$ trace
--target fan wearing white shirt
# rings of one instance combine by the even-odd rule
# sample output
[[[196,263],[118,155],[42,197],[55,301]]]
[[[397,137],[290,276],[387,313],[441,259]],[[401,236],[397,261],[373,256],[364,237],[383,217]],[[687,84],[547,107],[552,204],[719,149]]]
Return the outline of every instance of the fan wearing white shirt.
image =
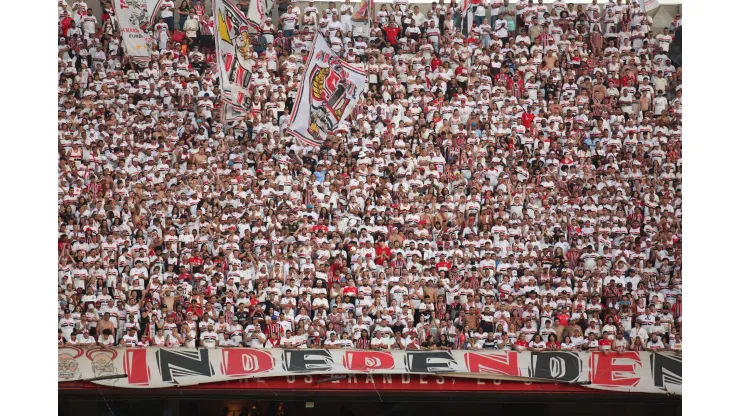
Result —
[[[123,345],[129,347],[133,347],[137,346],[139,340],[138,339],[135,328],[130,328],[127,334],[122,337],[121,341],[121,345]]]
[[[249,347],[254,348],[264,348],[267,338],[265,334],[261,330],[261,325],[255,325],[253,331],[247,338]]]
[[[62,332],[62,336],[68,341],[70,340],[70,336],[74,329],[75,325],[75,321],[70,316],[70,312],[66,310],[64,316],[59,322],[59,328]]]
[[[216,348],[218,341],[218,335],[214,331],[212,322],[207,325],[207,330],[201,333],[200,338],[200,347],[205,348],[211,349]]]
[[[85,329],[83,332],[83,334],[78,336],[79,345],[82,346],[93,346],[97,345],[95,338],[90,335],[89,330]]]
[[[288,348],[286,349],[294,348],[298,345],[292,334],[292,331],[288,330],[287,332],[286,330],[285,336],[281,337],[279,344],[281,348]]]
[[[351,20],[354,12],[354,8],[350,1],[351,0],[345,0],[345,3],[341,5],[339,11],[340,15],[340,19],[342,26],[342,31],[346,33],[351,33],[352,29]]]

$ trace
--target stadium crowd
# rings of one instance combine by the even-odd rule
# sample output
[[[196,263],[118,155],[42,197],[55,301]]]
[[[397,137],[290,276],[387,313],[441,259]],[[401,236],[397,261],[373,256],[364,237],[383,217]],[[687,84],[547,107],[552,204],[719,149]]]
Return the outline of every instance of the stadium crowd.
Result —
[[[473,27],[467,31],[459,3],[438,1],[425,14],[409,0],[375,4],[369,37],[357,36],[349,20],[359,3],[328,3],[278,1],[258,38],[253,43],[251,112],[234,121],[225,121],[215,63],[210,3],[164,0],[152,28],[152,62],[140,68],[125,57],[111,3],[101,1],[102,16],[96,17],[83,0],[70,5],[59,0],[58,345],[292,348],[575,350],[681,350],[682,308],[681,195],[681,71],[667,56],[680,17],[660,31],[636,3],[568,4],[564,2],[481,0],[473,8]],[[369,85],[350,121],[320,147],[306,146],[285,132],[308,50],[317,31],[323,32],[338,55],[367,69]],[[246,12],[248,1],[234,0]]]

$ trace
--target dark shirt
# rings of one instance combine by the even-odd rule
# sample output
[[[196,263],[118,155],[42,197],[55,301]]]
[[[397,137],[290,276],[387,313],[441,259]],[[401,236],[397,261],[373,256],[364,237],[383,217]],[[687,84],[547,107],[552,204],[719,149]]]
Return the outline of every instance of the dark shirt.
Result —
[[[483,349],[499,349],[498,342],[498,340],[494,339],[491,340],[487,339],[486,339],[483,344]]]

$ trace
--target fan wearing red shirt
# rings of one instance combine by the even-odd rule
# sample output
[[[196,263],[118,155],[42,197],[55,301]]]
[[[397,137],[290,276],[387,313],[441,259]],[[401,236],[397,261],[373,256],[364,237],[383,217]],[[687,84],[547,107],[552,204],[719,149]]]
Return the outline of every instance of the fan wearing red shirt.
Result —
[[[519,351],[524,351],[528,348],[529,344],[526,340],[524,336],[524,334],[520,334],[520,335],[516,342],[515,343],[515,349]]]
[[[328,232],[328,228],[324,223],[324,222],[323,218],[319,218],[319,222],[318,224],[313,226],[312,228],[312,232],[315,233],[319,231],[322,231],[326,233]]]
[[[522,115],[522,123],[526,129],[530,129],[531,124],[535,117],[535,115],[528,110],[530,109],[527,109]]]
[[[67,32],[71,27],[73,20],[72,18],[66,11],[64,17],[61,21],[61,26],[62,32],[66,38]]]
[[[390,259],[391,253],[390,249],[385,243],[385,241],[381,240],[377,242],[375,249],[376,259],[375,258],[376,265],[383,265],[384,262]]]
[[[182,273],[178,275],[178,279],[181,281],[190,281],[190,280],[192,277],[193,276],[186,271],[184,269]]]
[[[391,46],[395,49],[397,48],[397,43],[398,35],[401,29],[397,26],[394,20],[391,20],[388,25],[383,28],[384,33],[385,31],[386,38]]]
[[[328,274],[332,283],[335,281],[339,281],[340,277],[339,274],[343,271],[345,267],[344,262],[342,258],[338,258],[330,265],[329,269]]]
[[[671,311],[675,319],[677,319],[682,316],[682,295],[678,294],[676,298],[676,302],[672,305]]]
[[[557,342],[553,341],[548,341],[546,344],[546,349],[550,351],[555,351],[560,349],[560,345]]]
[[[566,313],[560,313],[556,315],[556,319],[558,320],[559,325],[566,327],[568,324],[569,317],[570,315]]]
[[[58,241],[58,251],[60,252],[66,249],[67,252],[70,252],[72,246],[71,242],[66,235],[61,237]]]
[[[630,75],[632,74],[628,68],[625,72],[625,73],[626,74],[621,77],[620,83],[622,87],[633,86],[636,80],[634,75]]]
[[[438,55],[435,55],[433,59],[431,61],[431,70],[433,73],[435,69],[443,64],[442,60],[440,59]]]
[[[197,254],[195,255],[189,259],[189,263],[191,267],[191,271],[195,272],[199,271],[200,266],[202,266],[204,262],[202,258]]]
[[[186,314],[188,313],[192,313],[197,319],[201,319],[203,315],[203,310],[201,306],[197,304],[195,300],[193,300],[187,308],[186,310]]]
[[[436,265],[436,271],[445,270],[449,271],[451,267],[451,263],[447,262],[444,255],[440,255],[440,260]]]
[[[343,289],[343,295],[345,296],[349,296],[353,299],[356,299],[358,295],[358,288],[355,286],[345,286]]]
[[[205,293],[207,297],[213,296],[217,294],[218,292],[217,281],[216,277],[211,280],[211,284],[210,284],[206,287],[206,291]]]

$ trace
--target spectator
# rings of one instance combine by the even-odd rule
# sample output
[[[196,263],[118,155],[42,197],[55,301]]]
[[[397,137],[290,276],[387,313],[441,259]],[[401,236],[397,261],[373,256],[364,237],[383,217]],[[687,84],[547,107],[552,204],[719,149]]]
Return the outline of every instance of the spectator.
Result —
[[[656,351],[654,352],[661,351],[665,349],[666,349],[661,339],[660,338],[657,333],[653,333],[649,341],[647,342],[646,347],[647,350]]]
[[[159,7],[160,16],[164,21],[167,25],[168,29],[170,32],[175,30],[175,25],[174,14],[175,4],[173,0],[164,0],[159,3]],[[180,10],[183,10],[183,5],[181,3]]]
[[[280,21],[283,35],[288,39],[292,38],[297,24],[298,24],[298,16],[293,10],[293,6],[288,4],[287,11],[280,16]]]
[[[178,23],[178,27],[181,31],[185,29],[185,23],[189,16],[191,8],[188,0],[181,0],[180,4],[177,10],[177,14],[179,17]]]
[[[199,20],[196,16],[195,11],[191,10],[189,13],[188,17],[185,21],[183,28],[183,30],[190,44],[194,44],[197,37],[197,33],[199,29]]]

